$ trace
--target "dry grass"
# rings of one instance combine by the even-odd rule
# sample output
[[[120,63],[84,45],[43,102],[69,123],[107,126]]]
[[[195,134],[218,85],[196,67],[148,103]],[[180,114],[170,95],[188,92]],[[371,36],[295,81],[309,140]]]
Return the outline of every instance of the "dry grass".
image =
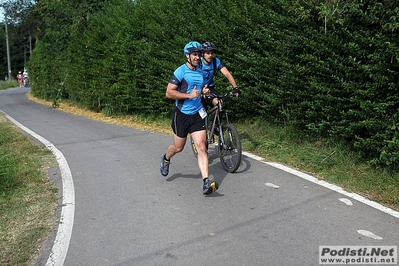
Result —
[[[160,122],[154,122],[148,123],[144,120],[136,116],[120,117],[110,117],[105,115],[101,113],[97,113],[90,110],[79,108],[74,105],[63,102],[59,102],[57,108],[58,109],[68,113],[89,118],[94,120],[112,124],[131,127],[143,130],[148,130],[152,132],[167,134],[171,134],[171,130],[170,127],[165,127],[165,124],[161,124]],[[51,107],[52,103],[35,97],[28,93],[27,95],[29,99],[38,103]]]

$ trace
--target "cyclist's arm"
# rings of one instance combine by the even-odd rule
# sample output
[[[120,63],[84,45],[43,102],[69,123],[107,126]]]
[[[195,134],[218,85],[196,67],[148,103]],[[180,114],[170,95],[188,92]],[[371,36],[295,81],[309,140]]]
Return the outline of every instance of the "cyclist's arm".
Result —
[[[237,88],[238,87],[234,78],[230,72],[227,68],[228,67],[224,67],[221,69],[220,70],[223,74],[228,80],[232,86],[233,88]]]

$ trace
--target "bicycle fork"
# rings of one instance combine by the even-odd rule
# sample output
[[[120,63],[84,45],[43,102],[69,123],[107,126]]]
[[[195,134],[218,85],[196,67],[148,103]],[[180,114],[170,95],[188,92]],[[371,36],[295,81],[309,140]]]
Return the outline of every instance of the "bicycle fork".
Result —
[[[218,120],[219,136],[219,144],[222,146],[218,148],[221,149],[225,150],[227,147],[225,143],[225,141],[223,132],[222,123],[221,114],[222,112],[219,112],[219,113],[216,120],[215,118],[215,121]],[[223,112],[225,118],[226,124],[230,123],[229,122],[227,113]]]
[[[224,138],[225,135],[223,134],[222,127],[221,123],[219,124],[220,128],[220,132],[219,135],[221,146],[222,144],[221,148],[224,150],[231,149],[231,143],[226,144],[226,140]],[[229,142],[232,138],[233,137],[231,132],[227,127],[227,134],[228,140]],[[226,123],[225,123],[226,125],[229,124],[228,114],[226,112],[222,112],[224,113],[224,118]],[[221,120],[220,117],[219,115],[219,120]]]

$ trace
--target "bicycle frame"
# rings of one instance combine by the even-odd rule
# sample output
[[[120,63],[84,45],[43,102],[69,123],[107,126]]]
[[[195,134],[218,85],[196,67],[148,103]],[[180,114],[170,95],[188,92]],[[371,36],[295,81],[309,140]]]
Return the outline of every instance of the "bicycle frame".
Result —
[[[224,111],[221,100],[224,98],[233,96],[233,92],[231,92],[221,96],[213,95],[219,100],[216,106],[212,107],[207,113],[207,117],[205,118],[206,134],[206,148],[208,149],[209,145],[214,142],[214,134],[218,136],[218,150],[220,161],[223,167],[226,171],[230,173],[234,173],[238,168],[241,162],[241,158],[242,150],[240,138],[239,134],[237,130],[233,124],[230,124],[227,112]],[[195,156],[197,157],[198,154],[194,143],[191,138],[191,146]],[[215,133],[217,128],[219,132]]]
[[[215,131],[215,130],[217,126],[219,130],[219,137],[221,138],[221,142],[224,143],[224,141],[223,134],[220,134],[222,131],[222,114],[223,114],[225,122],[225,124],[229,124],[228,113],[223,110],[223,105],[222,107],[221,99],[228,97],[231,97],[231,93],[228,93],[222,96],[217,96],[218,102],[218,103],[207,112],[207,117],[205,121],[205,126],[207,130],[207,141],[209,145],[212,141],[212,137]],[[208,127],[208,125],[209,121],[212,121],[212,125],[209,125],[211,127]]]

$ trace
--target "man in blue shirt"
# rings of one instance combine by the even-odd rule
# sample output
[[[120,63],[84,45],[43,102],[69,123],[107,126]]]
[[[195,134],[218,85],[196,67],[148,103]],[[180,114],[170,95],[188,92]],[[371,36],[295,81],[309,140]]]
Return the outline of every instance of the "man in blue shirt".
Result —
[[[201,58],[201,67],[204,72],[204,84],[208,86],[211,95],[215,94],[217,95],[219,94],[217,90],[215,90],[215,85],[213,81],[214,75],[218,69],[227,79],[233,88],[233,93],[234,91],[236,98],[240,94],[240,90],[238,88],[235,80],[233,76],[227,68],[221,61],[220,59],[214,56],[214,53],[217,49],[215,45],[211,42],[206,42],[202,44],[203,51],[203,55]],[[206,97],[204,104],[211,107],[217,104],[218,99],[212,96],[210,97]]]
[[[207,86],[204,86],[203,70],[199,67],[200,63],[200,58],[202,54],[202,47],[200,43],[196,42],[188,42],[183,50],[187,60],[186,63],[177,68],[172,75],[167,86],[166,93],[166,97],[175,100],[175,107],[173,112],[172,127],[174,134],[174,143],[168,147],[167,152],[162,155],[161,162],[160,171],[163,176],[167,176],[169,172],[170,159],[177,153],[181,152],[184,148],[189,132],[198,152],[198,164],[203,180],[203,194],[206,195],[210,194],[218,188],[214,181],[209,180],[209,164],[206,146],[206,135],[205,122],[206,112],[201,102],[201,95],[209,95],[209,90]]]

